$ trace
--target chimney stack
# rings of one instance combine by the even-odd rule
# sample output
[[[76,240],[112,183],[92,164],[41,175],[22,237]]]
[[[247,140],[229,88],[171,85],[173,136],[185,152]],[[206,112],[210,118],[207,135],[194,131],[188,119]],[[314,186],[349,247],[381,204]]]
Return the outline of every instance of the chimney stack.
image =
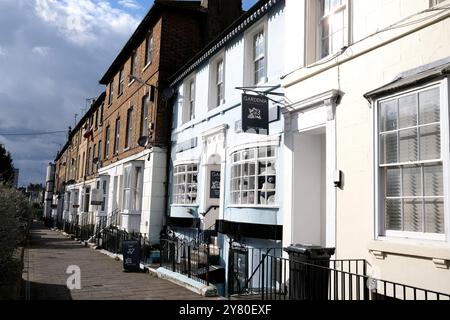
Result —
[[[201,0],[201,6],[205,8],[208,12],[206,26],[206,36],[207,42],[212,40],[222,32],[238,18],[243,14],[242,5],[242,0]]]

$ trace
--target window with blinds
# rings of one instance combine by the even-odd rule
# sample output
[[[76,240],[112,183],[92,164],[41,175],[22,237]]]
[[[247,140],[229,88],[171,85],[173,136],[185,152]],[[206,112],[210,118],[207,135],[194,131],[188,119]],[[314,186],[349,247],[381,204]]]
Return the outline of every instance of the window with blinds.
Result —
[[[409,232],[432,234],[445,234],[444,203],[444,182],[442,144],[441,136],[442,132],[441,120],[440,86],[426,88],[381,101],[378,105],[379,164],[381,174],[381,184],[383,197],[384,227],[386,231]]]

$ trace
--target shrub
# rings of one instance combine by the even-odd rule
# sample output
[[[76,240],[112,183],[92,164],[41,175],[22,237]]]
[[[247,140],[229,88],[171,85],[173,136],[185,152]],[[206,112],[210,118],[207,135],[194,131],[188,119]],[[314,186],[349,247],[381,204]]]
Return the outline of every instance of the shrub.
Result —
[[[0,184],[0,285],[16,281],[17,275],[21,273],[21,261],[17,261],[16,249],[25,242],[29,229],[31,212],[31,208],[27,200],[21,192]]]

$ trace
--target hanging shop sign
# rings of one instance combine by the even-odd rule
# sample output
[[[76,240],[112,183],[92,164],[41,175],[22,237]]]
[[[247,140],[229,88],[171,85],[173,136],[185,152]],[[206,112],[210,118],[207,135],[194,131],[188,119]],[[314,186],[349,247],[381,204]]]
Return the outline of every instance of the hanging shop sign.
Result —
[[[267,135],[269,134],[269,99],[266,97],[257,95],[243,94],[242,97],[242,128],[243,132],[248,133]]]
[[[220,182],[221,172],[219,171],[211,171],[210,176],[210,198],[213,199],[219,199],[220,197]]]

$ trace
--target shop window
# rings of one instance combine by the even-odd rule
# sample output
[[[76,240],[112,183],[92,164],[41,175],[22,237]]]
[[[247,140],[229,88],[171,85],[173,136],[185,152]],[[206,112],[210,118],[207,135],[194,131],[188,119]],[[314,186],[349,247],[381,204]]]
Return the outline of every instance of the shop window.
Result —
[[[198,176],[198,164],[187,164],[185,165],[180,165],[175,167],[174,170],[173,195],[173,204],[185,205],[196,204],[197,200]]]
[[[271,146],[266,147],[261,147],[251,148],[236,152],[232,154],[231,159],[232,164],[231,169],[231,205],[238,205],[261,206],[272,206],[276,204],[276,148]]]

